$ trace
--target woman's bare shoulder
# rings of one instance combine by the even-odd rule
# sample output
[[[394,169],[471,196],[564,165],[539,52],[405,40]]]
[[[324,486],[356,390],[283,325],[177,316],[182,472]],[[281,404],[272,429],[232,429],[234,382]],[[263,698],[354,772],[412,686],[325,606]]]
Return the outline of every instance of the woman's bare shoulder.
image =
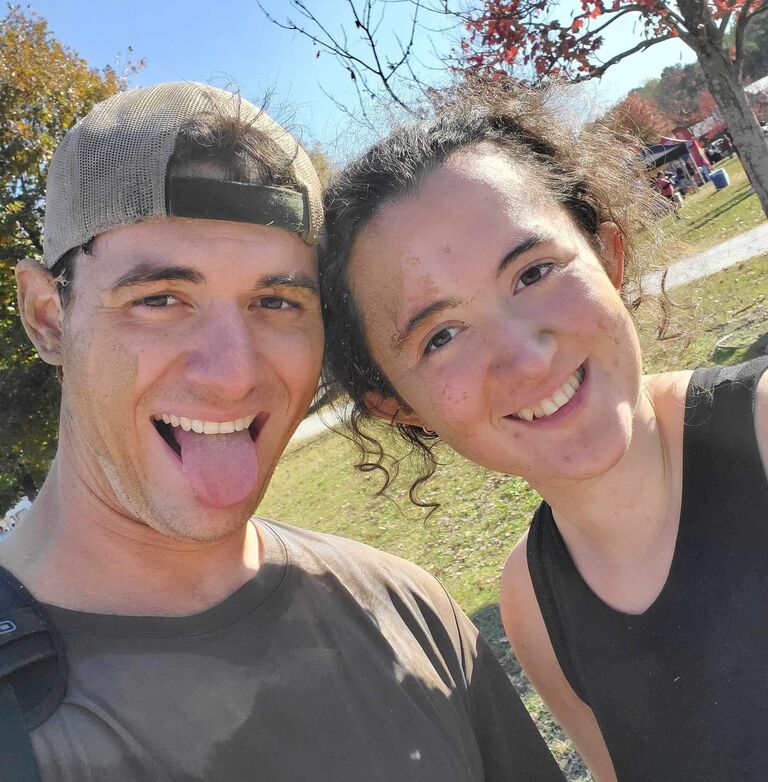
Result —
[[[678,424],[682,426],[688,388],[693,370],[683,370],[643,376],[643,388],[648,395],[658,416],[668,424]]]

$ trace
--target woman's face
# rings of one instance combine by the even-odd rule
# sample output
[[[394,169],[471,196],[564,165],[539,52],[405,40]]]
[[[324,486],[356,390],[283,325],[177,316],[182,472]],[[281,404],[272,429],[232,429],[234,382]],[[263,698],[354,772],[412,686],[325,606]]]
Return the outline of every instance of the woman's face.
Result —
[[[602,227],[606,268],[567,213],[531,176],[492,147],[461,151],[430,175],[416,195],[384,206],[355,242],[348,272],[349,284],[361,313],[372,356],[410,410],[400,409],[400,420],[433,430],[456,451],[485,467],[522,476],[537,485],[581,480],[599,475],[615,464],[627,450],[640,388],[640,354],[634,326],[616,290],[622,274],[621,247],[613,225]],[[370,405],[386,416],[401,408],[395,400],[369,398]]]

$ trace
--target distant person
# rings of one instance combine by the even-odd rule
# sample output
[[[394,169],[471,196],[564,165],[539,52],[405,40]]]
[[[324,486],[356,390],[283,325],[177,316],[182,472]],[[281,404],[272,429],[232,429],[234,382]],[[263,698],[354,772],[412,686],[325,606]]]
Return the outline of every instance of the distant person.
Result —
[[[654,182],[657,189],[665,198],[671,199],[675,192],[675,186],[670,179],[665,173],[660,171],[656,175]]]
[[[252,517],[284,449],[315,395],[322,358],[323,336],[316,255],[323,219],[319,181],[305,152],[287,132],[246,100],[209,86],[180,82],[120,93],[97,106],[63,138],[49,167],[43,263],[23,260],[17,271],[20,308],[25,328],[42,358],[57,368],[63,385],[57,458],[27,516],[0,546],[3,579],[16,596],[35,595],[31,608],[0,618],[0,673],[18,656],[28,633],[39,633],[47,616],[61,637],[54,691],[44,689],[50,670],[36,663],[0,683],[0,777],[9,781],[76,782],[294,782],[556,780],[563,777],[497,661],[441,585],[414,565],[351,541]],[[59,681],[65,658],[70,672]]]
[[[576,144],[569,124],[558,121],[540,93],[502,80],[467,86],[443,98],[433,115],[382,140],[341,172],[326,197],[328,242],[321,266],[328,372],[339,380],[353,401],[353,433],[362,447],[379,444],[373,418],[382,420],[385,438],[399,435],[429,462],[436,439],[487,469],[522,477],[544,497],[529,530],[511,553],[502,577],[501,610],[510,641],[524,669],[600,781],[763,782],[768,778],[768,681],[763,663],[768,623],[768,377],[768,358],[745,364],[643,376],[639,341],[630,312],[645,257],[640,240],[655,198],[626,184],[642,174],[613,139],[583,128]]]
[[[661,195],[668,200],[676,217],[683,203],[682,196],[673,183],[669,173],[659,171],[654,180],[654,185]]]

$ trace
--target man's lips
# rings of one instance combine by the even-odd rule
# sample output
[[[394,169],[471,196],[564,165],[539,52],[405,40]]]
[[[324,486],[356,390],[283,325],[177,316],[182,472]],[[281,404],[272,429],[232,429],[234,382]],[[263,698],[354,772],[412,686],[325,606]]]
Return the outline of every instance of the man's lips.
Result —
[[[237,433],[247,429],[254,443],[270,415],[264,412],[226,421],[212,421],[168,414],[155,415],[152,422],[156,430],[178,458],[183,459],[182,449],[173,430],[181,429],[186,432],[191,431],[204,436],[209,435],[217,436]]]

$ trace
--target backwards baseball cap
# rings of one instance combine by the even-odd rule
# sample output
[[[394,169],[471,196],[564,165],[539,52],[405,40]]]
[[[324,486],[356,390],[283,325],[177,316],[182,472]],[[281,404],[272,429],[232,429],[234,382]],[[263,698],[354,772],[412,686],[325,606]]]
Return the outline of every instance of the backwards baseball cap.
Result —
[[[317,244],[322,230],[322,187],[309,157],[295,139],[260,108],[229,92],[196,82],[173,82],[119,93],[96,105],[90,113],[69,130],[53,155],[48,174],[43,240],[45,265],[50,269],[65,252],[83,244],[104,231],[156,217],[171,216],[225,220],[275,226],[299,234],[308,245]],[[285,157],[284,179],[296,185],[274,186],[229,181],[222,177],[169,175],[168,165],[181,129],[201,114],[213,111],[240,119],[268,139]]]

